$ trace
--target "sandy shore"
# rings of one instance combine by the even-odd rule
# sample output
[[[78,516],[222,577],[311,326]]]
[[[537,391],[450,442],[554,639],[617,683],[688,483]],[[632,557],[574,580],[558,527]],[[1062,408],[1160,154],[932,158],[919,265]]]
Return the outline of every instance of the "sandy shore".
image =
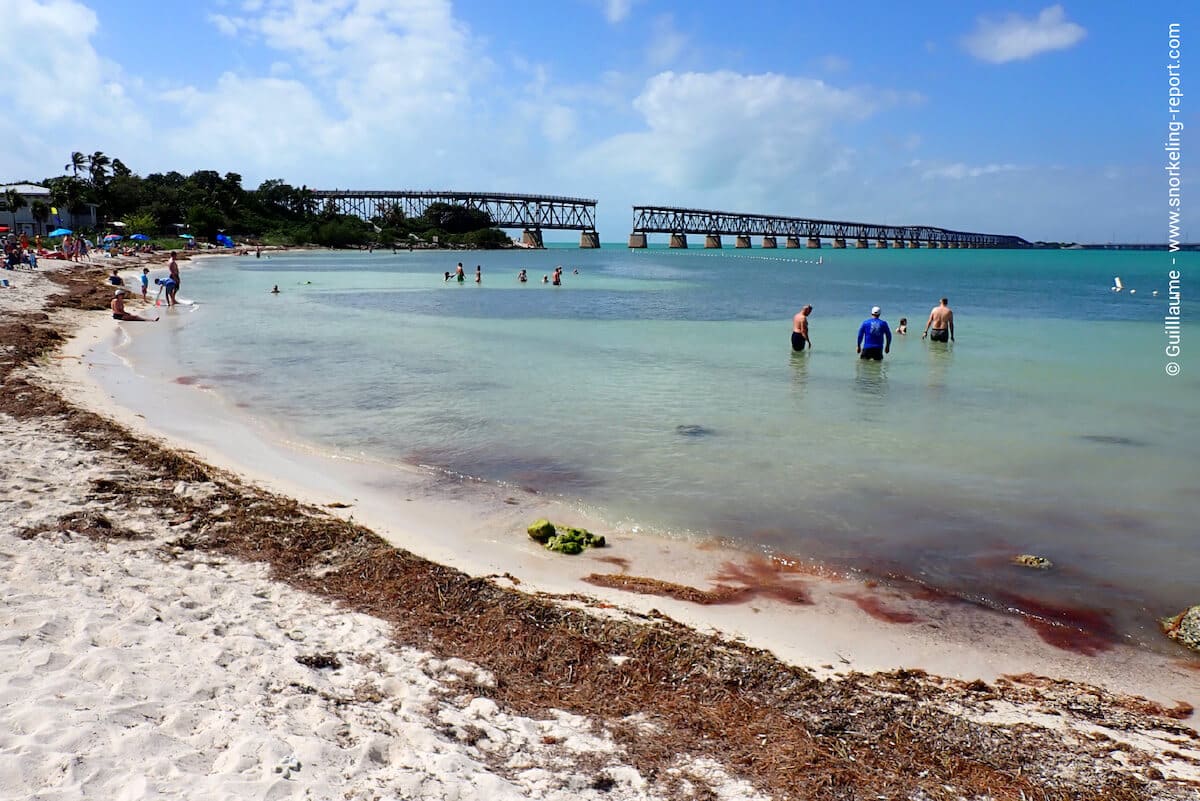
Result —
[[[457,509],[430,487],[430,475],[400,469],[372,495],[353,474],[378,465],[330,464],[329,457],[271,439],[269,432],[212,415],[217,400],[188,386],[122,379],[119,364],[104,362],[120,326],[95,308],[106,300],[104,261],[81,277],[18,273],[0,294],[4,323],[0,564],[6,592],[0,713],[0,798],[159,797],[302,798],[509,798],[840,797],[937,798],[1191,798],[1200,786],[1200,744],[1191,707],[1200,696],[1196,663],[1115,644],[1090,655],[1057,649],[1033,630],[988,610],[963,610],[715,547],[689,550],[616,531],[603,560],[548,555],[519,534],[533,513],[556,513],[540,499],[474,496]],[[741,602],[712,604],[713,576]],[[157,407],[191,421],[174,429],[152,415]],[[414,499],[397,512],[396,486]],[[352,502],[349,510],[321,509],[330,502]],[[65,350],[56,332],[77,334]]]

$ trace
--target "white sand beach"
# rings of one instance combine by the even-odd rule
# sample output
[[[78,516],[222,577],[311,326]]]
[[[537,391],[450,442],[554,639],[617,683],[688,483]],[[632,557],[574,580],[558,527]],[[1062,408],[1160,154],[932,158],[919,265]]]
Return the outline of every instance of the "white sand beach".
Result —
[[[1200,685],[1196,662],[1122,645],[1092,656],[1054,648],[1017,620],[990,610],[939,605],[798,565],[764,564],[736,551],[606,531],[612,548],[574,558],[548,553],[523,535],[531,518],[564,514],[542,498],[507,499],[465,486],[458,505],[429,490],[434,478],[415,469],[355,463],[272,437],[272,431],[231,415],[204,389],[135,375],[113,353],[123,328],[102,311],[56,310],[49,322],[76,335],[60,352],[14,372],[61,399],[116,423],[97,446],[57,412],[19,416],[0,411],[0,568],[5,596],[0,683],[0,799],[149,798],[781,798],[780,784],[738,775],[745,756],[725,762],[719,743],[680,755],[655,772],[628,731],[661,732],[665,717],[603,719],[563,709],[528,715],[503,703],[504,677],[466,659],[397,642],[393,623],[284,583],[266,561],[251,562],[197,544],[231,513],[230,493],[270,492],[314,505],[347,504],[324,515],[366,526],[392,545],[508,589],[549,594],[543,602],[586,615],[652,624],[662,615],[817,676],[826,692],[860,681],[881,699],[912,670],[929,672],[927,708],[1008,739],[1018,724],[1055,741],[1052,766],[1019,781],[1052,781],[1068,767],[1087,788],[1121,776],[1161,798],[1183,798],[1200,788],[1200,740],[1194,732]],[[588,574],[630,575],[704,589],[732,565],[742,570],[725,583],[759,590],[742,603],[706,605],[585,583]],[[16,274],[0,295],[4,315],[37,314],[57,288],[44,272]],[[155,473],[130,454],[150,442],[212,467],[214,477],[201,481]],[[171,506],[129,502],[124,485],[204,511],[207,528]],[[989,683],[990,703],[963,700],[975,682]],[[623,670],[630,655],[611,652],[598,660]],[[900,671],[900,678],[864,679],[876,671]],[[787,593],[803,589],[805,604],[788,603]],[[968,784],[941,797],[968,797]],[[83,283],[102,281],[99,265]],[[1004,678],[1031,674],[1055,681]]]

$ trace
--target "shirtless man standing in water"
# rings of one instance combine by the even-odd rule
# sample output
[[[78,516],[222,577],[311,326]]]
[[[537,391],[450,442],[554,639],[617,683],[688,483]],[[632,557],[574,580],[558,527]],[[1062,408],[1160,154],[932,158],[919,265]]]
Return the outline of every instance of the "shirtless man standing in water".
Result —
[[[932,309],[923,334],[922,339],[929,337],[931,341],[944,343],[954,341],[954,328],[953,313],[948,304],[948,299],[944,297],[940,301],[940,305]]]
[[[791,335],[791,342],[793,351],[803,351],[807,345],[811,349],[811,340],[809,339],[808,316],[812,311],[812,305],[805,305],[801,311],[794,316],[793,321],[793,331]]]

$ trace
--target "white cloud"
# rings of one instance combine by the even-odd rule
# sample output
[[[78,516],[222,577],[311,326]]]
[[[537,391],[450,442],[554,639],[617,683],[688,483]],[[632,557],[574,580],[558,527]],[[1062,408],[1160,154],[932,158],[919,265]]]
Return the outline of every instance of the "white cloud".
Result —
[[[822,177],[852,169],[854,154],[838,137],[840,127],[865,119],[883,106],[912,99],[861,90],[838,89],[821,81],[774,74],[746,75],[726,71],[706,73],[662,73],[650,78],[632,104],[642,117],[643,129],[617,134],[582,152],[574,170],[590,176],[597,186],[639,187],[639,202],[714,204],[734,210],[798,212],[810,204]],[[626,195],[627,187],[613,191]]]
[[[59,171],[71,152],[109,148],[107,143],[139,136],[147,127],[141,111],[128,95],[127,88],[138,83],[101,56],[90,42],[100,28],[96,12],[73,0],[4,2],[3,29],[8,46],[0,48],[0,75],[5,76],[0,91],[0,105],[8,112],[0,116],[0,137],[6,144],[0,151],[0,175],[39,179]]]
[[[968,178],[976,178],[980,176],[1013,171],[1021,169],[1017,164],[991,164],[976,166],[971,166],[960,162],[925,168],[921,174],[922,180],[945,179],[961,180]]]
[[[611,23],[618,23],[628,18],[635,0],[603,0],[605,17]]]
[[[208,19],[217,29],[221,34],[232,37],[237,35],[238,30],[238,26],[235,20],[223,14],[209,14]]]
[[[1015,14],[1010,14],[1002,20],[979,18],[976,30],[963,40],[963,44],[972,55],[981,60],[996,64],[1028,59],[1041,53],[1068,48],[1076,44],[1086,36],[1086,30],[1081,26],[1067,20],[1065,11],[1061,5],[1054,5],[1042,10],[1034,19],[1028,19]]]
[[[688,37],[676,29],[673,16],[668,13],[654,18],[651,25],[651,32],[647,49],[647,61],[654,69],[661,69],[675,62],[685,50],[688,44]]]

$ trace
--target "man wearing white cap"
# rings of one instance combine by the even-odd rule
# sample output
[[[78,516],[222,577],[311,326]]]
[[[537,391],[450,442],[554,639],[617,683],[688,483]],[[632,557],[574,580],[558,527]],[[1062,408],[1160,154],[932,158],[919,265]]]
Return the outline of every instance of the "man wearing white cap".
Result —
[[[112,316],[114,320],[125,321],[158,321],[157,317],[152,320],[136,315],[129,313],[125,310],[124,303],[125,289],[117,289],[111,302]]]
[[[871,316],[862,323],[858,332],[857,341],[857,351],[862,359],[869,359],[881,361],[884,353],[890,352],[890,346],[892,339],[892,334],[886,321],[880,319],[881,311],[880,307],[874,306],[871,310]]]

